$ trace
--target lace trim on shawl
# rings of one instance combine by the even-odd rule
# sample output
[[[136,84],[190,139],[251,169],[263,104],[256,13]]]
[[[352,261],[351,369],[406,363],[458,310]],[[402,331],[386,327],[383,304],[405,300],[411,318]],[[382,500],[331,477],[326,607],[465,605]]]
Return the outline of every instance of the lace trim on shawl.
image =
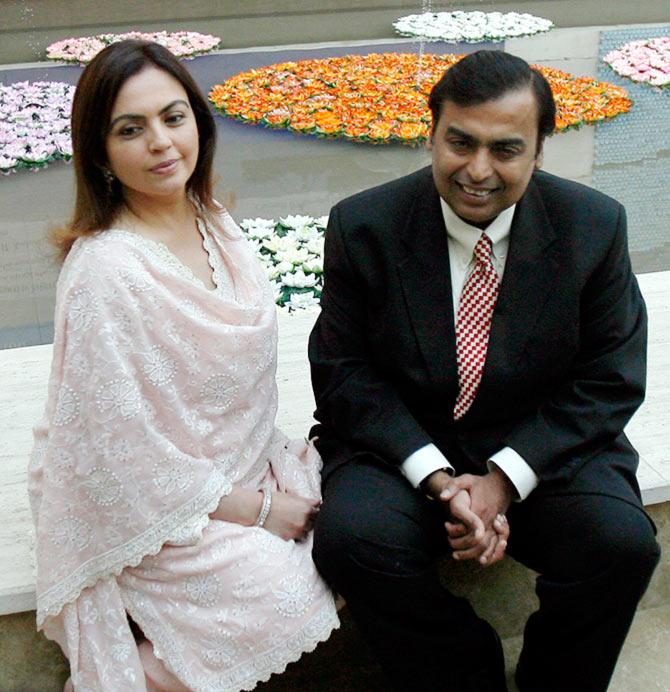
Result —
[[[214,250],[210,233],[206,224],[202,219],[198,218],[196,222],[199,231],[202,237],[202,244],[207,256],[208,263],[212,271],[212,275],[213,281],[218,291],[226,295],[234,300],[234,292],[231,280],[227,271],[224,270],[219,253]]]
[[[187,503],[162,519],[155,525],[126,544],[105,554],[96,557],[83,564],[68,577],[38,597],[37,602],[37,625],[40,629],[46,617],[58,615],[65,605],[75,601],[84,589],[94,586],[101,577],[110,575],[118,576],[124,568],[137,566],[148,555],[158,554],[164,544],[172,540],[179,541],[182,537],[182,529],[184,525],[215,510],[221,498],[232,491],[232,485],[229,479],[219,471],[215,469],[200,493]]]
[[[172,273],[204,289],[214,293],[225,293],[226,280],[221,278],[221,270],[215,266],[211,246],[205,244],[206,232],[200,229],[199,223],[198,227],[203,238],[203,246],[208,256],[208,264],[212,268],[215,287],[213,291],[205,286],[204,282],[162,242],[148,238],[138,233],[118,228],[110,229],[105,232],[121,236],[135,247],[149,252],[160,259],[169,269]]]
[[[297,661],[305,653],[313,651],[319,643],[326,641],[334,630],[339,628],[340,624],[334,601],[327,601],[301,629],[272,650],[262,653],[227,672],[213,675],[208,681],[192,679],[189,669],[184,661],[177,643],[161,624],[160,619],[147,608],[147,601],[142,601],[142,607],[137,607],[131,593],[121,588],[121,595],[125,608],[132,618],[141,628],[153,646],[154,653],[181,682],[197,692],[244,692],[252,690],[261,682],[265,682],[274,674],[279,674],[284,672],[289,663]]]

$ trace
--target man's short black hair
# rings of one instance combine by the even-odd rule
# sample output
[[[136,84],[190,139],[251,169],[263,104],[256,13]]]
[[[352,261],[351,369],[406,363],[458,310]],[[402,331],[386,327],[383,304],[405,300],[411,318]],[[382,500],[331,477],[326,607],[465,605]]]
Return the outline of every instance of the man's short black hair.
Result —
[[[546,79],[539,71],[532,69],[526,61],[516,56],[497,50],[481,50],[470,54],[448,69],[432,89],[429,99],[429,105],[432,115],[432,128],[436,128],[442,105],[446,101],[450,101],[460,106],[475,106],[490,100],[495,100],[510,92],[530,87],[534,94],[538,108],[538,151],[545,137],[554,132],[556,108],[551,89]]]

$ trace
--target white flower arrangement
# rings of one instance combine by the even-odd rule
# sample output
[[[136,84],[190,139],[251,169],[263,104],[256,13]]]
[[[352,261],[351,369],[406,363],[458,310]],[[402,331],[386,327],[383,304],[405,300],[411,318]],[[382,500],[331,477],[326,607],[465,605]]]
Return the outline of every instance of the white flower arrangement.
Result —
[[[158,32],[144,32],[133,31],[119,34],[103,34],[94,36],[70,38],[59,41],[49,45],[46,50],[48,59],[73,63],[87,64],[99,52],[109,45],[128,39],[135,39],[151,41],[159,44],[165,47],[177,57],[189,57],[210,52],[218,46],[222,39],[212,35],[189,31],[171,32],[162,31]]]
[[[244,220],[239,224],[255,248],[258,257],[273,285],[276,304],[290,312],[301,310],[318,308],[323,284],[323,259],[324,233],[328,216],[316,217],[297,215],[290,215],[279,220],[259,218]]]
[[[456,11],[452,12],[429,12],[404,16],[394,22],[395,31],[403,36],[420,38],[429,41],[444,41],[453,43],[468,42],[498,41],[547,31],[553,27],[552,21],[526,13],[509,12],[509,13],[475,11],[471,12]]]
[[[7,174],[22,169],[36,170],[55,160],[69,160],[72,155],[72,148],[70,130],[70,113],[75,87],[61,82],[30,82],[26,81],[6,85],[0,84],[0,173]]]

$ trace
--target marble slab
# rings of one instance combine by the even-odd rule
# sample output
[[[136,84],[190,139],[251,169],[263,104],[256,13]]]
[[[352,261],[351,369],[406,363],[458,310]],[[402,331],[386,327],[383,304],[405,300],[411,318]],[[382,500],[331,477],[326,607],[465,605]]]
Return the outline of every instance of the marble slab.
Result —
[[[31,553],[32,526],[26,489],[26,470],[32,444],[31,428],[41,415],[45,398],[51,357],[51,345],[45,345],[0,351],[0,370],[2,381],[0,392],[0,468],[4,472],[0,489],[0,615],[34,609],[34,579]],[[670,501],[670,455],[666,425],[670,408],[670,271],[638,276],[650,312],[648,393],[645,402],[626,430],[641,456],[639,479],[646,505]],[[313,422],[313,402],[306,350],[307,338],[316,317],[315,311],[293,316],[281,315],[277,377],[279,392],[278,426],[290,437],[305,437]]]

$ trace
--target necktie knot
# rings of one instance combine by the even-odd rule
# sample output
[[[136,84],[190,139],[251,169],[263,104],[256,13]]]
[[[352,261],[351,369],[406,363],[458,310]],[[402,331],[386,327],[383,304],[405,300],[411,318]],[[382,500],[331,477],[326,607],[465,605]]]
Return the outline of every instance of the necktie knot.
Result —
[[[491,261],[492,245],[491,239],[484,232],[474,247],[474,256],[476,261],[487,264]]]

